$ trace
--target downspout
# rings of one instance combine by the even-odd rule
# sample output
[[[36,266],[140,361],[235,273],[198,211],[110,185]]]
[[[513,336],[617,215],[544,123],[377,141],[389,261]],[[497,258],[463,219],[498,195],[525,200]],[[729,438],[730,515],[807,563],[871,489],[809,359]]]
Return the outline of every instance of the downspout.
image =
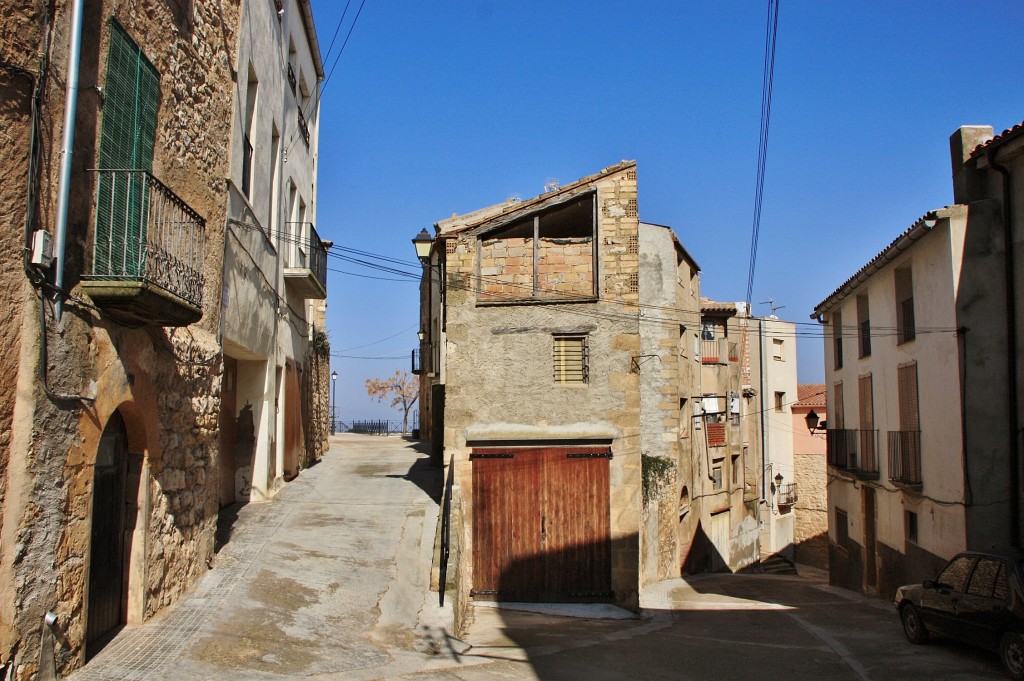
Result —
[[[1002,176],[1002,206],[1005,249],[1004,270],[1006,293],[1007,363],[1008,409],[1009,413],[1008,428],[1010,451],[1010,541],[1012,546],[1017,547],[1021,546],[1020,531],[1020,471],[1019,423],[1017,385],[1017,359],[1015,265],[1013,248],[1011,215],[1012,191],[1009,170],[995,162],[996,149],[990,149],[986,155],[989,166]]]
[[[64,259],[66,242],[68,201],[70,192],[72,159],[79,84],[79,68],[80,62],[82,17],[84,0],[72,0],[70,36],[66,89],[65,110],[56,214],[54,247],[55,263],[55,315],[58,325],[61,320],[63,303]]]
[[[765,382],[763,357],[764,353],[763,342],[763,325],[762,320],[758,320],[758,340],[759,362],[759,385],[760,408],[759,421],[762,456],[762,500],[771,505],[768,500],[767,473],[768,448],[767,445],[765,422],[766,415],[765,408]]]

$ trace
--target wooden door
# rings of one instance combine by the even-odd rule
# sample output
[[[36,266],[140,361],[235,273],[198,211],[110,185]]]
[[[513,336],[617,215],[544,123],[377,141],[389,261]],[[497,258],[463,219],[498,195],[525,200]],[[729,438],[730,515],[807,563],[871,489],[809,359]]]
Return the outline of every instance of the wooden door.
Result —
[[[540,448],[534,449],[478,450],[473,453],[473,487],[474,595],[498,599],[542,602],[576,600],[605,600],[611,596],[611,564],[609,486],[609,451],[605,448]]]
[[[94,468],[93,502],[90,556],[89,598],[87,632],[87,655],[92,656],[105,641],[107,636],[125,622],[124,536],[125,524],[127,466],[127,435],[122,418],[115,411],[101,437]]]

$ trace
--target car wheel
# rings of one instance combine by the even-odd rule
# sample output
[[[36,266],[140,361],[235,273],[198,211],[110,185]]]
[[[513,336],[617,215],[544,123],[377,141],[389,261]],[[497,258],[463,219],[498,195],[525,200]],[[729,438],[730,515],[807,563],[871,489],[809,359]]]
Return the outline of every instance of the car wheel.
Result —
[[[1000,646],[1000,653],[1003,664],[1012,678],[1019,681],[1024,679],[1024,640],[1018,633],[1006,633],[1002,638]]]
[[[914,605],[907,603],[900,608],[900,615],[903,631],[908,641],[914,644],[923,644],[928,641],[929,635],[919,611]]]

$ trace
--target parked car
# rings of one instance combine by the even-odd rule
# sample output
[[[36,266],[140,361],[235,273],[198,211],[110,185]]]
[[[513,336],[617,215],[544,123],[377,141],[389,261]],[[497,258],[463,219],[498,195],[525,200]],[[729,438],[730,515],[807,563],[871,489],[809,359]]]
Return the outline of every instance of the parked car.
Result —
[[[911,643],[922,644],[928,641],[930,634],[942,635],[999,652],[1003,664],[1013,679],[1024,680],[1024,563],[1024,552],[1013,548],[988,552],[964,552],[951,559],[934,580],[926,580],[921,584],[901,586],[896,592],[895,601],[905,636]]]

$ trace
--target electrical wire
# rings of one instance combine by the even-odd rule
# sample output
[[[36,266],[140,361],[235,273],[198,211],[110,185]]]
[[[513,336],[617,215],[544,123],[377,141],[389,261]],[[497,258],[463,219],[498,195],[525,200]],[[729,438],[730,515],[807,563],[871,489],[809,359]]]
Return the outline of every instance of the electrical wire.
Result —
[[[779,0],[768,0],[768,17],[766,29],[765,44],[758,159],[753,218],[746,298],[747,303],[752,301],[752,294],[757,255],[762,208],[772,97],[779,7]]]

